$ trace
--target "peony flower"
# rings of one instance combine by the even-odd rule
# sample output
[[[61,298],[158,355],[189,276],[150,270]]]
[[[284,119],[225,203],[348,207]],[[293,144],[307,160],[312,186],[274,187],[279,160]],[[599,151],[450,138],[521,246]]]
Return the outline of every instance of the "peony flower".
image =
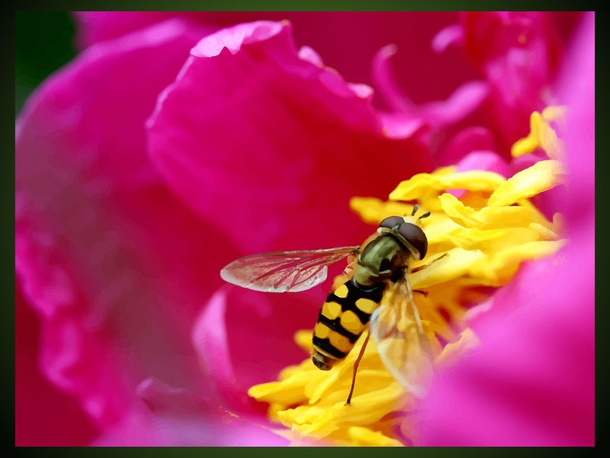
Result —
[[[309,328],[327,289],[322,286],[296,296],[267,296],[223,285],[217,273],[223,265],[241,255],[273,249],[314,248],[360,243],[370,231],[349,209],[354,195],[384,199],[397,183],[416,174],[432,172],[444,157],[464,158],[473,148],[465,147],[491,135],[493,127],[461,126],[482,105],[489,83],[474,81],[471,71],[456,67],[454,80],[427,85],[426,70],[414,72],[404,63],[420,54],[398,41],[392,62],[402,93],[385,91],[389,111],[382,111],[369,85],[348,83],[344,78],[390,88],[388,56],[377,61],[384,70],[369,81],[363,75],[391,32],[403,33],[391,23],[415,24],[429,36],[452,20],[446,14],[441,25],[435,15],[372,15],[370,35],[360,33],[365,15],[345,15],[346,37],[375,43],[367,58],[332,59],[346,53],[325,45],[330,42],[316,29],[299,28],[297,24],[338,24],[324,14],[293,14],[293,23],[260,21],[225,27],[238,16],[158,15],[145,17],[133,12],[124,23],[114,21],[112,14],[88,13],[81,43],[87,47],[74,61],[47,80],[31,97],[16,123],[16,261],[18,288],[39,318],[41,328],[39,366],[45,377],[84,410],[94,425],[83,436],[63,439],[65,444],[91,443],[102,445],[281,445],[288,441],[269,431],[265,406],[247,397],[249,387],[272,381],[282,369],[303,359],[301,348],[286,344],[299,329]],[[406,110],[390,103],[412,86],[427,104],[409,103]],[[361,443],[372,443],[382,437],[355,424]],[[442,140],[452,129],[467,133],[452,144]],[[303,46],[297,49],[292,38],[293,30]],[[17,384],[23,379],[17,366]]]

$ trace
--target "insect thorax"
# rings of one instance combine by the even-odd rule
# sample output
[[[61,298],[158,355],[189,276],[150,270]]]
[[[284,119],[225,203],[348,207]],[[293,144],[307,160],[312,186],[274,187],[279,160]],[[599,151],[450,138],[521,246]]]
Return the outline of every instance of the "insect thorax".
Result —
[[[360,254],[354,272],[353,280],[359,285],[366,287],[374,286],[388,279],[395,279],[396,275],[401,276],[403,271],[410,256],[409,250],[394,236],[390,234],[384,234],[371,241]]]

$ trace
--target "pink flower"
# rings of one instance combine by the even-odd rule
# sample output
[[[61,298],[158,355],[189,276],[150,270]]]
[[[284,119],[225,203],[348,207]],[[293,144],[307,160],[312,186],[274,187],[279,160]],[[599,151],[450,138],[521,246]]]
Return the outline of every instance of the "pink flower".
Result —
[[[245,293],[223,285],[217,273],[226,262],[248,253],[273,249],[314,248],[360,243],[371,231],[349,211],[348,198],[357,195],[385,197],[398,181],[441,163],[439,137],[465,122],[469,132],[454,147],[458,159],[473,149],[463,146],[473,141],[492,151],[491,126],[468,125],[466,116],[481,106],[488,84],[475,83],[472,71],[451,54],[426,67],[426,49],[435,31],[455,20],[449,15],[322,13],[289,14],[292,23],[259,21],[213,31],[252,16],[145,13],[80,13],[82,54],[46,81],[29,100],[16,124],[16,265],[18,288],[39,317],[41,328],[39,366],[46,379],[78,403],[92,424],[49,443],[70,445],[92,443],[103,445],[175,445],[284,444],[255,425],[264,409],[246,397],[248,387],[274,378],[282,367],[301,359],[301,351],[290,343],[295,330],[311,327],[326,287],[289,297]],[[369,86],[348,83],[346,79],[389,89],[390,80],[378,75],[371,82],[367,75],[376,52],[394,40],[399,52],[391,59],[401,92],[413,95],[406,110],[391,105],[398,88],[385,98],[392,111],[380,110]],[[17,424],[18,445],[33,444],[35,437],[18,432],[33,425],[24,420]],[[445,65],[450,66],[453,78],[433,78]],[[17,411],[27,416],[24,397],[17,397]],[[17,386],[28,376],[17,365]],[[328,37],[338,35],[343,40],[331,47]],[[17,321],[17,334],[24,333],[19,327],[32,321]],[[67,418],[76,423],[82,411]]]
[[[426,405],[427,418],[423,425],[424,445],[451,445],[590,446],[594,444],[594,198],[594,21],[591,13],[585,17],[566,63],[559,84],[558,99],[569,108],[566,136],[570,177],[567,184],[568,196],[554,202],[554,210],[565,214],[569,244],[553,258],[534,262],[523,268],[513,282],[496,295],[488,311],[472,319],[471,326],[481,340],[481,347],[438,377]]]

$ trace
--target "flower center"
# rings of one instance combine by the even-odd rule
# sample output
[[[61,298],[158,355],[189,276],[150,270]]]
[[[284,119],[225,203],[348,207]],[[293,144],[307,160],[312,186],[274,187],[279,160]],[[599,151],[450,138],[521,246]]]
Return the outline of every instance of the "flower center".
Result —
[[[531,116],[531,134],[514,144],[514,157],[541,149],[551,158],[541,161],[507,179],[495,172],[476,170],[456,173],[456,167],[443,167],[431,173],[418,174],[399,184],[386,201],[364,197],[353,197],[349,205],[365,222],[377,225],[389,215],[411,215],[414,201],[432,214],[421,223],[428,240],[428,253],[425,259],[412,263],[416,272],[409,275],[415,303],[437,367],[458,362],[460,355],[477,344],[476,336],[467,326],[468,315],[483,307],[494,291],[511,280],[522,262],[538,259],[555,253],[564,245],[558,213],[550,221],[530,202],[530,198],[561,183],[564,177],[564,169],[560,161],[563,146],[551,124],[563,118],[563,108],[552,107]],[[330,443],[338,445],[408,445],[417,441],[416,420],[418,399],[393,378],[385,367],[371,339],[359,365],[354,393],[350,407],[344,404],[351,385],[354,364],[366,335],[366,330],[346,359],[329,371],[319,371],[307,357],[300,365],[284,368],[277,381],[254,386],[249,391],[249,395],[260,401],[269,403],[269,418],[289,428],[278,432],[294,441]],[[295,342],[307,352],[311,352],[311,330],[296,333]],[[350,276],[349,269],[335,280],[333,289],[344,283]],[[460,190],[460,198],[455,197],[454,190]],[[417,266],[430,265],[418,271]]]

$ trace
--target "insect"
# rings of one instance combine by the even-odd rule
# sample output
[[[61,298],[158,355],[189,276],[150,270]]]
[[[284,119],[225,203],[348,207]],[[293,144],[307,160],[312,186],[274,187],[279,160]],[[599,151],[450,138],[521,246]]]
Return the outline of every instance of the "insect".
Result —
[[[419,207],[415,205],[410,216],[392,216],[382,220],[375,234],[362,246],[343,247],[327,249],[271,252],[243,257],[228,264],[220,273],[225,281],[253,290],[268,292],[295,292],[307,290],[324,281],[327,276],[327,266],[351,255],[353,260],[346,270],[351,277],[329,294],[322,306],[313,333],[312,363],[321,370],[329,370],[345,358],[369,325],[369,331],[354,365],[352,382],[346,405],[350,405],[355,385],[357,369],[369,339],[372,335],[381,359],[391,374],[409,391],[415,395],[423,395],[425,383],[431,372],[430,350],[407,274],[427,268],[430,264],[409,269],[410,262],[425,258],[428,246],[427,237],[418,224],[418,220],[430,216],[430,211],[415,219]]]

